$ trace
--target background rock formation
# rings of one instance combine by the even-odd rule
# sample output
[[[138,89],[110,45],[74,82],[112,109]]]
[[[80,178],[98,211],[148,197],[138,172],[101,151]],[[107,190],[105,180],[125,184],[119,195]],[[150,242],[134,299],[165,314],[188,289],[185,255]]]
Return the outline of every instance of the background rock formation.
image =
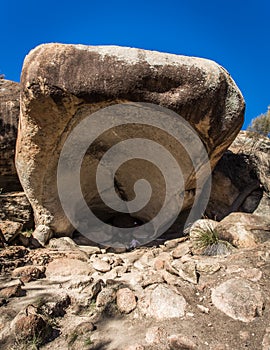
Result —
[[[56,171],[60,151],[70,131],[87,115],[109,105],[130,101],[149,102],[169,108],[184,117],[198,133],[207,148],[212,167],[217,163],[222,154],[234,139],[241,127],[243,121],[244,103],[242,95],[229,75],[222,67],[208,60],[119,47],[89,47],[78,45],[47,44],[35,48],[25,59],[22,74],[21,114],[16,157],[16,164],[22,185],[33,207],[36,225],[47,225],[57,233],[66,234],[72,233],[73,229],[63,212],[57,196],[56,179]],[[99,157],[116,142],[126,137],[134,137],[135,131],[121,129],[116,137],[109,133],[99,140],[96,151],[89,150],[87,163],[96,162]],[[111,219],[107,208],[97,199],[95,188],[92,184],[94,177],[87,181],[82,175],[82,181],[88,203],[93,210],[97,210],[103,219]],[[131,198],[129,187],[134,186],[131,182],[129,169],[116,180],[126,200]],[[186,164],[186,192],[193,191],[196,185],[194,171]],[[181,156],[180,148],[174,147],[175,151],[174,155],[178,162],[186,163]],[[140,136],[148,138],[152,132],[146,129]],[[140,213],[139,220],[149,219],[144,213]],[[184,203],[184,208],[188,208],[192,203],[192,199]],[[157,195],[152,202],[161,203],[161,198]],[[142,164],[138,164],[137,169],[143,168]],[[152,179],[151,185],[155,185],[156,181]],[[161,188],[157,186],[156,194]],[[139,173],[141,179],[145,177]],[[154,136],[159,139],[160,135]]]
[[[33,227],[33,219],[31,206],[26,196],[23,192],[17,173],[15,166],[15,149],[19,117],[20,105],[20,86],[18,83],[10,81],[4,79],[0,79],[0,221],[14,221],[23,224],[23,227],[28,229]]]
[[[20,88],[19,84],[14,82],[3,79],[0,79],[0,152],[1,156],[0,161],[0,185],[1,193],[22,190],[15,167],[15,146],[16,142],[20,105]]]
[[[235,140],[218,163],[212,175],[212,191],[206,212],[206,215],[210,218],[220,220],[230,213],[237,211],[252,213],[269,217],[270,207],[270,178],[269,174],[270,164],[270,142],[269,138],[245,131],[241,131],[238,135]]]

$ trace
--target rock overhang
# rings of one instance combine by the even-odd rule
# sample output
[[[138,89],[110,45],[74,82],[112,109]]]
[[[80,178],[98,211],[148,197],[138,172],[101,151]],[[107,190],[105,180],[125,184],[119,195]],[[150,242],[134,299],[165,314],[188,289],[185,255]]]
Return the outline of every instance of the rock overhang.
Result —
[[[17,153],[17,167],[24,187],[34,208],[37,224],[48,224],[54,231],[67,232],[72,230],[60,208],[58,199],[54,194],[57,190],[55,184],[55,171],[57,167],[57,158],[69,133],[85,116],[112,105],[134,102],[152,103],[172,110],[189,122],[201,139],[207,150],[212,168],[241,128],[245,105],[240,91],[228,73],[219,65],[209,60],[198,58],[181,56],[131,48],[111,46],[95,46],[52,44],[46,44],[37,47],[26,57],[22,73],[21,112],[21,128],[19,134]],[[54,155],[49,164],[46,158],[49,153]],[[146,132],[143,137],[150,137]],[[107,142],[107,149],[112,145]]]

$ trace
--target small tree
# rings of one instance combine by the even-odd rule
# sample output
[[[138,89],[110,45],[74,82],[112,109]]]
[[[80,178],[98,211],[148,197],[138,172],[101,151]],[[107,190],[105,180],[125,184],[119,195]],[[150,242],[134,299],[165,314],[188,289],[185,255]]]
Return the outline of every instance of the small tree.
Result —
[[[270,107],[269,105],[268,110],[265,114],[262,114],[257,117],[251,121],[251,123],[248,128],[248,131],[256,132],[258,134],[263,135],[267,137],[270,137]]]

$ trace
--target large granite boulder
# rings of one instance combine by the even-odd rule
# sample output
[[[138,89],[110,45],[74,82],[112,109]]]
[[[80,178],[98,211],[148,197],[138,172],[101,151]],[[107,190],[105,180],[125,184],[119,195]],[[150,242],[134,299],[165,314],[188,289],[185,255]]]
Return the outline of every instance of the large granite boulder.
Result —
[[[224,152],[232,142],[242,126],[244,110],[244,101],[241,93],[226,70],[217,64],[209,60],[122,47],[46,44],[38,47],[31,51],[24,62],[21,78],[21,113],[16,155],[16,165],[22,185],[33,207],[36,226],[44,225],[57,234],[70,235],[74,230],[75,219],[70,223],[71,216],[67,217],[59,200],[57,184],[57,170],[60,154],[70,135],[90,114],[97,123],[86,126],[72,143],[76,149],[93,129],[98,130],[106,122],[108,127],[114,125],[114,117],[105,111],[99,123],[94,116],[106,107],[121,105],[113,111],[121,115],[121,106],[127,106],[124,112],[140,109],[144,115],[153,112],[152,106],[157,104],[156,115],[157,124],[160,115],[167,112],[167,118],[162,121],[162,128],[153,127],[153,118],[149,121],[149,125],[138,125],[136,121],[123,118],[124,124],[105,131],[97,137],[88,149],[82,162],[80,177],[83,196],[93,212],[103,221],[112,222],[118,214],[106,204],[97,189],[96,174],[101,157],[115,144],[130,138],[139,138],[153,141],[164,146],[176,161],[181,168],[184,185],[177,187],[170,201],[174,206],[167,206],[168,222],[171,212],[178,210],[178,197],[183,199],[182,210],[192,207],[196,190],[201,191],[206,178],[198,182],[197,170],[203,168],[207,161],[198,146],[196,166],[193,166],[188,149],[172,137],[172,132],[166,130],[182,130],[187,133],[181,117],[192,126],[204,145],[213,168]],[[139,179],[146,179],[152,184],[152,198],[143,209],[131,214],[135,225],[151,220],[163,206],[165,196],[163,171],[150,164],[149,157],[144,158],[141,154],[133,161],[128,161],[116,172],[113,184],[119,197],[125,202],[134,200],[134,183]],[[69,192],[65,199],[73,205],[74,217],[82,211],[69,176]],[[73,153],[70,158],[70,170],[77,165],[75,157]],[[103,170],[110,172],[110,167],[103,164]],[[115,197],[109,197],[110,204],[114,204]],[[137,110],[138,124],[142,115]],[[145,153],[151,148],[146,142]],[[151,103],[150,107],[142,103]],[[190,137],[190,147],[193,141]]]
[[[15,149],[17,134],[20,105],[20,88],[19,83],[14,82],[3,79],[0,78],[0,189],[1,193],[22,190],[15,167]]]

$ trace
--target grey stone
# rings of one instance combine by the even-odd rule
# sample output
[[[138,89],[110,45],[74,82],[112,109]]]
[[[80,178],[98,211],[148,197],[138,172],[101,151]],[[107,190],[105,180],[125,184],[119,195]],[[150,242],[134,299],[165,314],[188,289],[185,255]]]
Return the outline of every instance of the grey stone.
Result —
[[[170,287],[165,284],[158,284],[146,288],[144,297],[139,303],[140,311],[144,314],[149,317],[154,317],[155,319],[162,320],[166,319],[183,317],[185,315],[186,301],[184,297],[178,292],[177,292]]]
[[[261,291],[257,288],[252,283],[240,278],[233,278],[224,282],[217,287],[212,290],[212,296],[211,294],[212,301],[216,308],[217,308],[235,320],[239,320],[243,322],[251,322],[257,317],[262,315],[263,311],[264,300]]]
[[[97,258],[95,258],[94,260],[93,258],[92,265],[95,270],[96,270],[104,273],[110,271],[111,269],[111,267],[109,263],[101,259]]]
[[[42,246],[44,246],[50,239],[53,235],[53,233],[51,229],[46,225],[38,225],[35,229],[32,235],[35,240]]]

